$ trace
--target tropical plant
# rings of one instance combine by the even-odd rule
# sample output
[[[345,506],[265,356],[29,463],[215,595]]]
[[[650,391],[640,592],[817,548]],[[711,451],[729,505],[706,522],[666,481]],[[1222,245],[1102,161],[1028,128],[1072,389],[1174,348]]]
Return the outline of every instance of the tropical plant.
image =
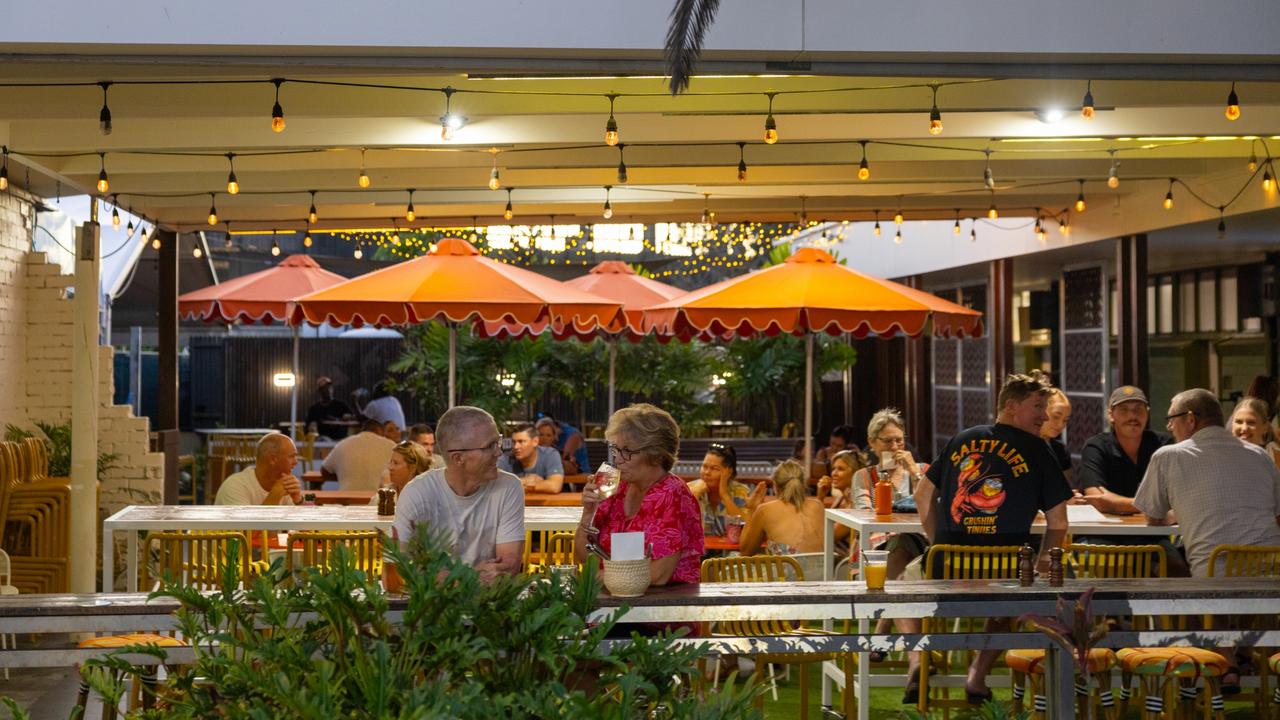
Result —
[[[696,436],[704,430],[706,421],[713,418],[717,412],[717,407],[710,403],[709,381],[716,367],[715,352],[711,347],[698,341],[661,343],[651,337],[647,337],[637,344],[624,343],[619,346],[618,361],[618,384],[620,388],[667,410],[681,426],[683,436]]]
[[[130,717],[152,720],[300,718],[304,720],[353,717],[385,719],[603,718],[612,720],[758,718],[752,702],[761,687],[729,684],[717,691],[701,687],[696,662],[705,646],[671,644],[679,632],[646,638],[633,633],[629,643],[612,641],[617,614],[589,623],[601,586],[590,563],[574,582],[554,582],[527,576],[505,577],[483,584],[475,570],[451,558],[448,541],[421,528],[403,551],[391,540],[386,551],[401,570],[408,603],[396,611],[378,582],[356,569],[350,555],[339,549],[330,568],[304,570],[292,585],[279,561],[264,575],[240,590],[235,562],[226,564],[219,591],[202,592],[167,582],[152,596],[173,598],[181,604],[176,621],[196,654],[193,664],[174,669],[159,690],[155,709],[135,711]],[[127,655],[141,653],[164,659],[166,650],[155,646],[132,646],[84,664],[81,674],[108,702],[121,699],[126,688],[114,671],[129,670]]]
[[[59,423],[48,423],[37,420],[33,423],[43,435],[41,439],[49,450],[49,466],[47,472],[50,477],[69,477],[71,473],[72,431],[71,420]],[[99,452],[97,464],[98,479],[102,480],[107,472],[115,467],[115,463],[119,457],[116,453]],[[18,442],[28,438],[38,437],[36,434],[12,424],[6,424],[5,433],[5,441]]]
[[[774,337],[762,337],[735,341],[727,345],[720,359],[721,374],[725,381],[722,390],[730,397],[741,400],[765,400],[769,405],[771,425],[775,430],[783,425],[782,414],[784,408],[789,414],[801,412],[794,404],[799,399],[799,407],[803,407],[805,360],[805,339],[794,336],[781,335]],[[832,370],[843,370],[856,362],[858,352],[841,339],[819,334],[815,339],[815,374],[819,377]],[[820,403],[821,391],[815,382],[815,401]]]
[[[720,0],[677,0],[670,14],[670,23],[664,49],[670,92],[676,95],[688,88],[707,33],[714,20]]]
[[[1017,621],[1042,632],[1070,654],[1077,681],[1088,679],[1088,660],[1090,652],[1108,632],[1107,622],[1097,622],[1092,613],[1091,602],[1096,588],[1089,588],[1070,604],[1064,595],[1059,595],[1056,604],[1056,612],[1054,617],[1032,614],[1023,614]],[[1088,716],[1092,717],[1092,703],[1086,703]]]
[[[388,383],[392,390],[408,390],[422,409],[429,415],[438,415],[448,408],[449,331],[447,327],[437,323],[426,323],[405,329],[401,353],[388,367],[392,376]],[[468,404],[484,408],[501,421],[509,419],[522,402],[522,392],[513,385],[505,386],[499,378],[507,372],[507,343],[474,337],[464,326],[457,333],[456,377],[458,397]]]
[[[988,700],[971,714],[966,716],[970,720],[1029,720],[1032,716],[1032,711],[1025,709],[1016,712],[1007,704],[993,700]],[[913,707],[902,711],[902,716],[908,720],[927,720],[926,716]]]

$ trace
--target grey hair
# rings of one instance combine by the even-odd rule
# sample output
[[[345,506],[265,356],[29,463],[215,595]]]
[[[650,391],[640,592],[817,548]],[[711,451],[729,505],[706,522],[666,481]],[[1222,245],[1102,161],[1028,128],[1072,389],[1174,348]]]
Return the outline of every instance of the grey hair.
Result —
[[[905,433],[906,428],[905,423],[901,414],[896,408],[888,407],[878,411],[872,416],[868,425],[868,441],[872,440],[877,437],[882,430],[888,425],[895,425]]]
[[[1218,399],[1211,391],[1201,388],[1195,388],[1176,394],[1171,402],[1171,414],[1190,411],[1200,420],[1202,425],[1224,426],[1225,422],[1222,406]]]
[[[255,453],[255,462],[260,463],[265,462],[270,456],[280,452],[284,449],[286,442],[292,443],[288,436],[277,432],[265,434],[258,442]]]
[[[496,428],[496,424],[492,416],[486,411],[478,407],[470,406],[456,406],[446,411],[440,418],[436,427],[436,441],[443,454],[450,452],[457,447],[460,440],[473,428],[481,426]]]
[[[651,404],[639,403],[616,411],[609,420],[605,432],[606,440],[615,443],[620,434],[625,434],[642,445],[633,449],[639,451],[668,473],[672,468],[677,458],[680,438],[679,426],[669,413]]]

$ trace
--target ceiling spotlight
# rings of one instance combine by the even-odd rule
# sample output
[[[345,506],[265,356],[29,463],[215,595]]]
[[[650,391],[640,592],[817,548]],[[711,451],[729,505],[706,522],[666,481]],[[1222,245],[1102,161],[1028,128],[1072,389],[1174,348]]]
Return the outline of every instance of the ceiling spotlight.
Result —
[[[1228,120],[1233,121],[1239,119],[1241,113],[1240,109],[1238,96],[1235,90],[1235,84],[1233,81],[1228,97],[1225,112],[1225,116]]]
[[[228,194],[234,195],[239,193],[240,189],[234,167],[234,153],[228,152],[226,156],[229,162],[229,174],[227,180],[227,190]]]
[[[767,144],[775,144],[778,140],[778,135],[776,122],[772,113],[772,107],[775,93],[766,93],[769,103],[768,114],[765,121],[764,142]]]
[[[869,164],[866,155],[866,146],[868,141],[861,139],[860,143],[862,150],[862,157],[858,169],[857,175],[859,180],[868,180],[870,176]]]
[[[276,78],[271,80],[275,87],[275,98],[271,115],[271,130],[276,133],[280,133],[284,131],[286,127],[283,111],[279,98],[280,88],[284,80]]]
[[[610,105],[610,110],[609,117],[606,123],[606,128],[604,138],[605,144],[610,147],[618,145],[619,139],[618,124],[614,116],[614,104],[618,94],[607,94]]]
[[[938,135],[942,133],[943,127],[940,112],[937,103],[937,99],[938,85],[931,85],[933,96],[933,101],[929,119],[928,132],[932,135]]]

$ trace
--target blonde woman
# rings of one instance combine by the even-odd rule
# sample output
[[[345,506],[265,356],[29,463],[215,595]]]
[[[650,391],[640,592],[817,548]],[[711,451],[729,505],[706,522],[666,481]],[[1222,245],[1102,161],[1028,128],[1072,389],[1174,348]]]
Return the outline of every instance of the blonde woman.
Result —
[[[741,534],[740,551],[743,556],[757,555],[766,547],[769,554],[788,555],[823,551],[823,506],[821,502],[807,495],[806,473],[803,464],[789,459],[777,467],[770,478],[778,501],[762,504],[754,510]]]
[[[1265,401],[1252,397],[1244,397],[1237,404],[1231,416],[1229,428],[1234,436],[1247,443],[1264,447],[1269,453],[1276,464],[1280,468],[1280,445],[1276,442],[1274,432],[1267,419],[1269,415],[1269,407]]]
[[[398,496],[414,478],[430,469],[432,460],[423,447],[415,442],[405,440],[394,447],[384,475],[388,485],[394,488]],[[375,505],[378,499],[376,493],[370,500],[369,505]]]
[[[1065,445],[1059,438],[1066,427],[1071,416],[1072,407],[1069,399],[1061,389],[1053,386],[1047,399],[1046,409],[1047,419],[1043,424],[1040,431],[1041,438],[1045,440],[1069,483],[1073,489],[1077,489],[1073,474],[1071,456]]]

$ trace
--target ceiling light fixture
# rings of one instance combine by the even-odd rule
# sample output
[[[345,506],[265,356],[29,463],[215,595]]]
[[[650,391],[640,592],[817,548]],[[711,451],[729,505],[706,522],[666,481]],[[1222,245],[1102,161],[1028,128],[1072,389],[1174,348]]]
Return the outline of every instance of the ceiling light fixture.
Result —
[[[1228,96],[1225,111],[1225,116],[1228,120],[1233,121],[1238,120],[1241,114],[1239,99],[1235,89],[1235,82],[1233,82]]]
[[[864,181],[870,179],[870,172],[866,152],[867,140],[861,140],[859,141],[862,151],[862,155],[857,174],[858,179]]]
[[[109,135],[113,132],[112,118],[112,114],[108,104],[108,90],[112,83],[108,81],[103,81],[98,83],[103,92],[103,105],[100,111],[99,125],[99,129],[102,135]]]
[[[937,84],[930,85],[932,90],[933,100],[929,118],[928,132],[932,135],[938,135],[942,133],[943,127],[941,116],[937,103],[937,95],[939,87]]]
[[[1092,120],[1095,115],[1095,106],[1093,97],[1091,91],[1091,80],[1087,81],[1086,91],[1082,100],[1081,113],[1082,117],[1086,120]]]
[[[772,112],[773,103],[776,93],[766,93],[769,105],[768,114],[765,121],[764,140],[765,144],[775,144],[778,140],[777,124]]]
[[[618,124],[614,115],[614,107],[617,94],[611,93],[605,96],[609,99],[610,107],[609,115],[606,125],[604,140],[606,145],[612,147],[617,145],[620,139],[618,129]]]
[[[270,80],[275,87],[275,97],[271,115],[271,130],[276,133],[280,133],[285,130],[286,124],[282,108],[279,97],[281,85],[285,80],[278,78]]]

